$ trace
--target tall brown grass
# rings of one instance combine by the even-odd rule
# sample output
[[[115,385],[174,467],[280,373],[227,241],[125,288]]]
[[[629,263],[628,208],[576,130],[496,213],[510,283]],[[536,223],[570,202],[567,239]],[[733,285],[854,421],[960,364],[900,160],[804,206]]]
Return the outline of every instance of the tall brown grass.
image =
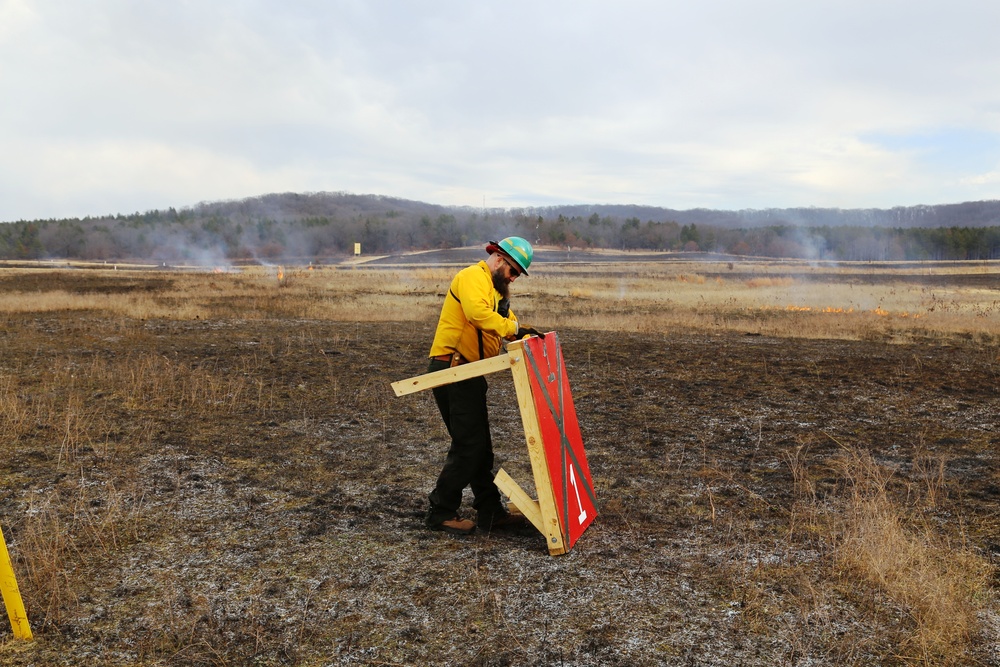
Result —
[[[904,608],[912,619],[913,629],[903,646],[908,662],[924,664],[949,664],[959,662],[963,648],[978,631],[982,597],[988,590],[993,571],[991,564],[961,541],[963,535],[951,535],[937,528],[911,507],[903,506],[891,493],[892,474],[874,461],[868,452],[845,447],[837,466],[848,486],[846,509],[840,520],[836,550],[837,560],[847,577],[860,579],[876,590],[882,592]],[[927,498],[932,501],[939,490],[932,486]]]
[[[839,490],[832,497],[818,498],[805,446],[785,454],[796,492],[802,501],[792,512],[790,531],[809,540],[818,538],[832,559],[833,569],[830,576],[843,580],[844,590],[868,607],[873,616],[882,615],[887,604],[901,610],[907,620],[896,643],[900,647],[899,660],[906,665],[965,665],[965,650],[977,637],[981,631],[980,615],[989,603],[994,565],[965,542],[962,525],[944,527],[930,519],[925,510],[932,509],[946,493],[944,458],[918,453],[912,464],[913,479],[901,480],[864,450],[839,443],[840,455],[823,466],[837,472]],[[808,586],[809,597],[815,597],[815,586]],[[838,586],[827,586],[827,594]]]
[[[947,286],[948,276],[958,276],[961,265],[934,266],[926,271],[938,272],[943,283],[936,288],[910,282],[894,282],[894,276],[907,276],[902,269],[874,269],[866,265],[829,268],[823,271],[802,265],[753,262],[731,276],[725,264],[664,264],[608,264],[600,267],[544,266],[513,285],[515,311],[521,319],[549,329],[570,328],[634,331],[694,330],[755,332],[768,335],[890,341],[971,336],[990,344],[1000,340],[1000,301],[993,291],[974,287]],[[234,317],[244,319],[294,318],[346,321],[433,321],[454,271],[452,267],[415,267],[379,269],[361,264],[345,268],[285,267],[281,278],[274,267],[249,267],[229,273],[90,270],[85,273],[94,285],[79,294],[61,288],[50,291],[0,291],[0,312],[102,312],[136,320],[161,319],[198,320]],[[969,275],[1000,268],[970,262],[964,266]],[[131,280],[135,289],[101,291],[101,284],[111,285]],[[143,289],[143,281],[159,281],[163,289]]]

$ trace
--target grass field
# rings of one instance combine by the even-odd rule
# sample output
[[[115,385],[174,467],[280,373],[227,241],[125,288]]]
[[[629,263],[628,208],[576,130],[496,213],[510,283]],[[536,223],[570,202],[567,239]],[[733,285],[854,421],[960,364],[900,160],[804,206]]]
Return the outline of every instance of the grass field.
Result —
[[[428,394],[395,399],[388,383],[423,372],[440,302],[459,263],[428,255],[357,264],[164,270],[151,267],[12,267],[0,269],[0,406],[0,515],[36,639],[21,643],[0,623],[0,663],[7,665],[661,665],[1000,665],[996,559],[1000,551],[997,391],[1000,375],[1000,265],[993,263],[821,265],[784,262],[660,261],[545,262],[513,285],[513,308],[524,323],[560,334],[601,512],[570,555],[550,557],[539,534],[454,538],[422,529],[425,499],[447,448],[447,436]],[[490,376],[491,413],[499,462],[520,481],[531,478],[510,380]]]
[[[798,262],[620,262],[596,264],[553,262],[521,281],[518,308],[526,317],[554,328],[581,328],[614,331],[725,330],[794,337],[897,340],[944,339],[955,336],[991,342],[1000,334],[1000,262],[872,263],[805,264]],[[177,271],[88,270],[81,275],[61,269],[10,270],[2,278],[5,291],[0,294],[0,313],[62,311],[102,312],[133,319],[165,318],[186,320],[238,316],[253,318],[293,317],[337,321],[425,321],[436,317],[440,299],[458,265],[435,266],[425,255],[421,264],[395,264],[387,268],[365,265],[306,267],[259,266]],[[116,288],[90,287],[96,280],[117,282]]]

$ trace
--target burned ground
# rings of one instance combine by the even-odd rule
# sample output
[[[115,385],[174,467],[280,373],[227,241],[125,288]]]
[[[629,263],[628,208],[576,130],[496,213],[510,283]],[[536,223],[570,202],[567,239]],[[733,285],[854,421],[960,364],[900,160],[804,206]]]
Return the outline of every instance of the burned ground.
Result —
[[[541,534],[450,536],[423,529],[427,495],[447,449],[446,435],[429,393],[394,398],[389,383],[423,372],[433,323],[347,323],[284,320],[108,321],[88,316],[6,315],[2,332],[4,396],[8,413],[0,462],[0,513],[37,639],[26,645],[0,628],[0,661],[9,665],[467,664],[472,665],[884,665],[920,662],[910,641],[915,621],[907,608],[839,564],[815,516],[843,496],[848,485],[835,463],[848,449],[865,450],[893,474],[892,493],[936,530],[990,560],[1000,553],[1000,477],[997,472],[999,352],[970,344],[908,345],[702,333],[627,334],[576,330],[558,331],[601,514],[568,555],[549,557]],[[531,476],[511,379],[498,373],[488,378],[497,462],[529,489]],[[951,660],[956,664],[1000,664],[997,607],[992,599],[983,602],[980,628]]]

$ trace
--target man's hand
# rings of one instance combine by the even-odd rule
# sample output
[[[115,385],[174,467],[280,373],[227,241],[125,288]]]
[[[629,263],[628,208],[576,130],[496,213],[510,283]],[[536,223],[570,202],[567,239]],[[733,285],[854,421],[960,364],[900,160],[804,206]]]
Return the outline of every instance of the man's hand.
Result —
[[[527,336],[532,335],[537,336],[540,338],[544,339],[545,334],[533,328],[525,326],[519,326],[518,331],[516,335],[516,339],[520,340]]]

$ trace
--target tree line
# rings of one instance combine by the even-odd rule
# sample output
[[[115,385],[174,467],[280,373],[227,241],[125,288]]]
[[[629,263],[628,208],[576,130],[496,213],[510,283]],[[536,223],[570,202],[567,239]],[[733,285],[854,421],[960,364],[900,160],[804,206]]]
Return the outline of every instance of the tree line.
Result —
[[[512,235],[523,236],[534,243],[567,248],[714,252],[749,256],[862,261],[885,260],[975,260],[1000,258],[1000,202],[975,202],[957,205],[887,210],[788,209],[764,211],[674,211],[649,207],[575,206],[512,210],[441,206],[371,195],[324,193],[270,195],[233,202],[204,203],[189,208],[95,217],[23,221],[0,224],[0,259],[138,260],[208,264],[239,260],[274,261],[290,257],[320,261],[351,254],[359,242],[364,254],[387,254],[411,250],[458,247]],[[966,224],[934,225],[927,221],[966,220]],[[875,221],[895,221],[895,225],[879,224]]]

